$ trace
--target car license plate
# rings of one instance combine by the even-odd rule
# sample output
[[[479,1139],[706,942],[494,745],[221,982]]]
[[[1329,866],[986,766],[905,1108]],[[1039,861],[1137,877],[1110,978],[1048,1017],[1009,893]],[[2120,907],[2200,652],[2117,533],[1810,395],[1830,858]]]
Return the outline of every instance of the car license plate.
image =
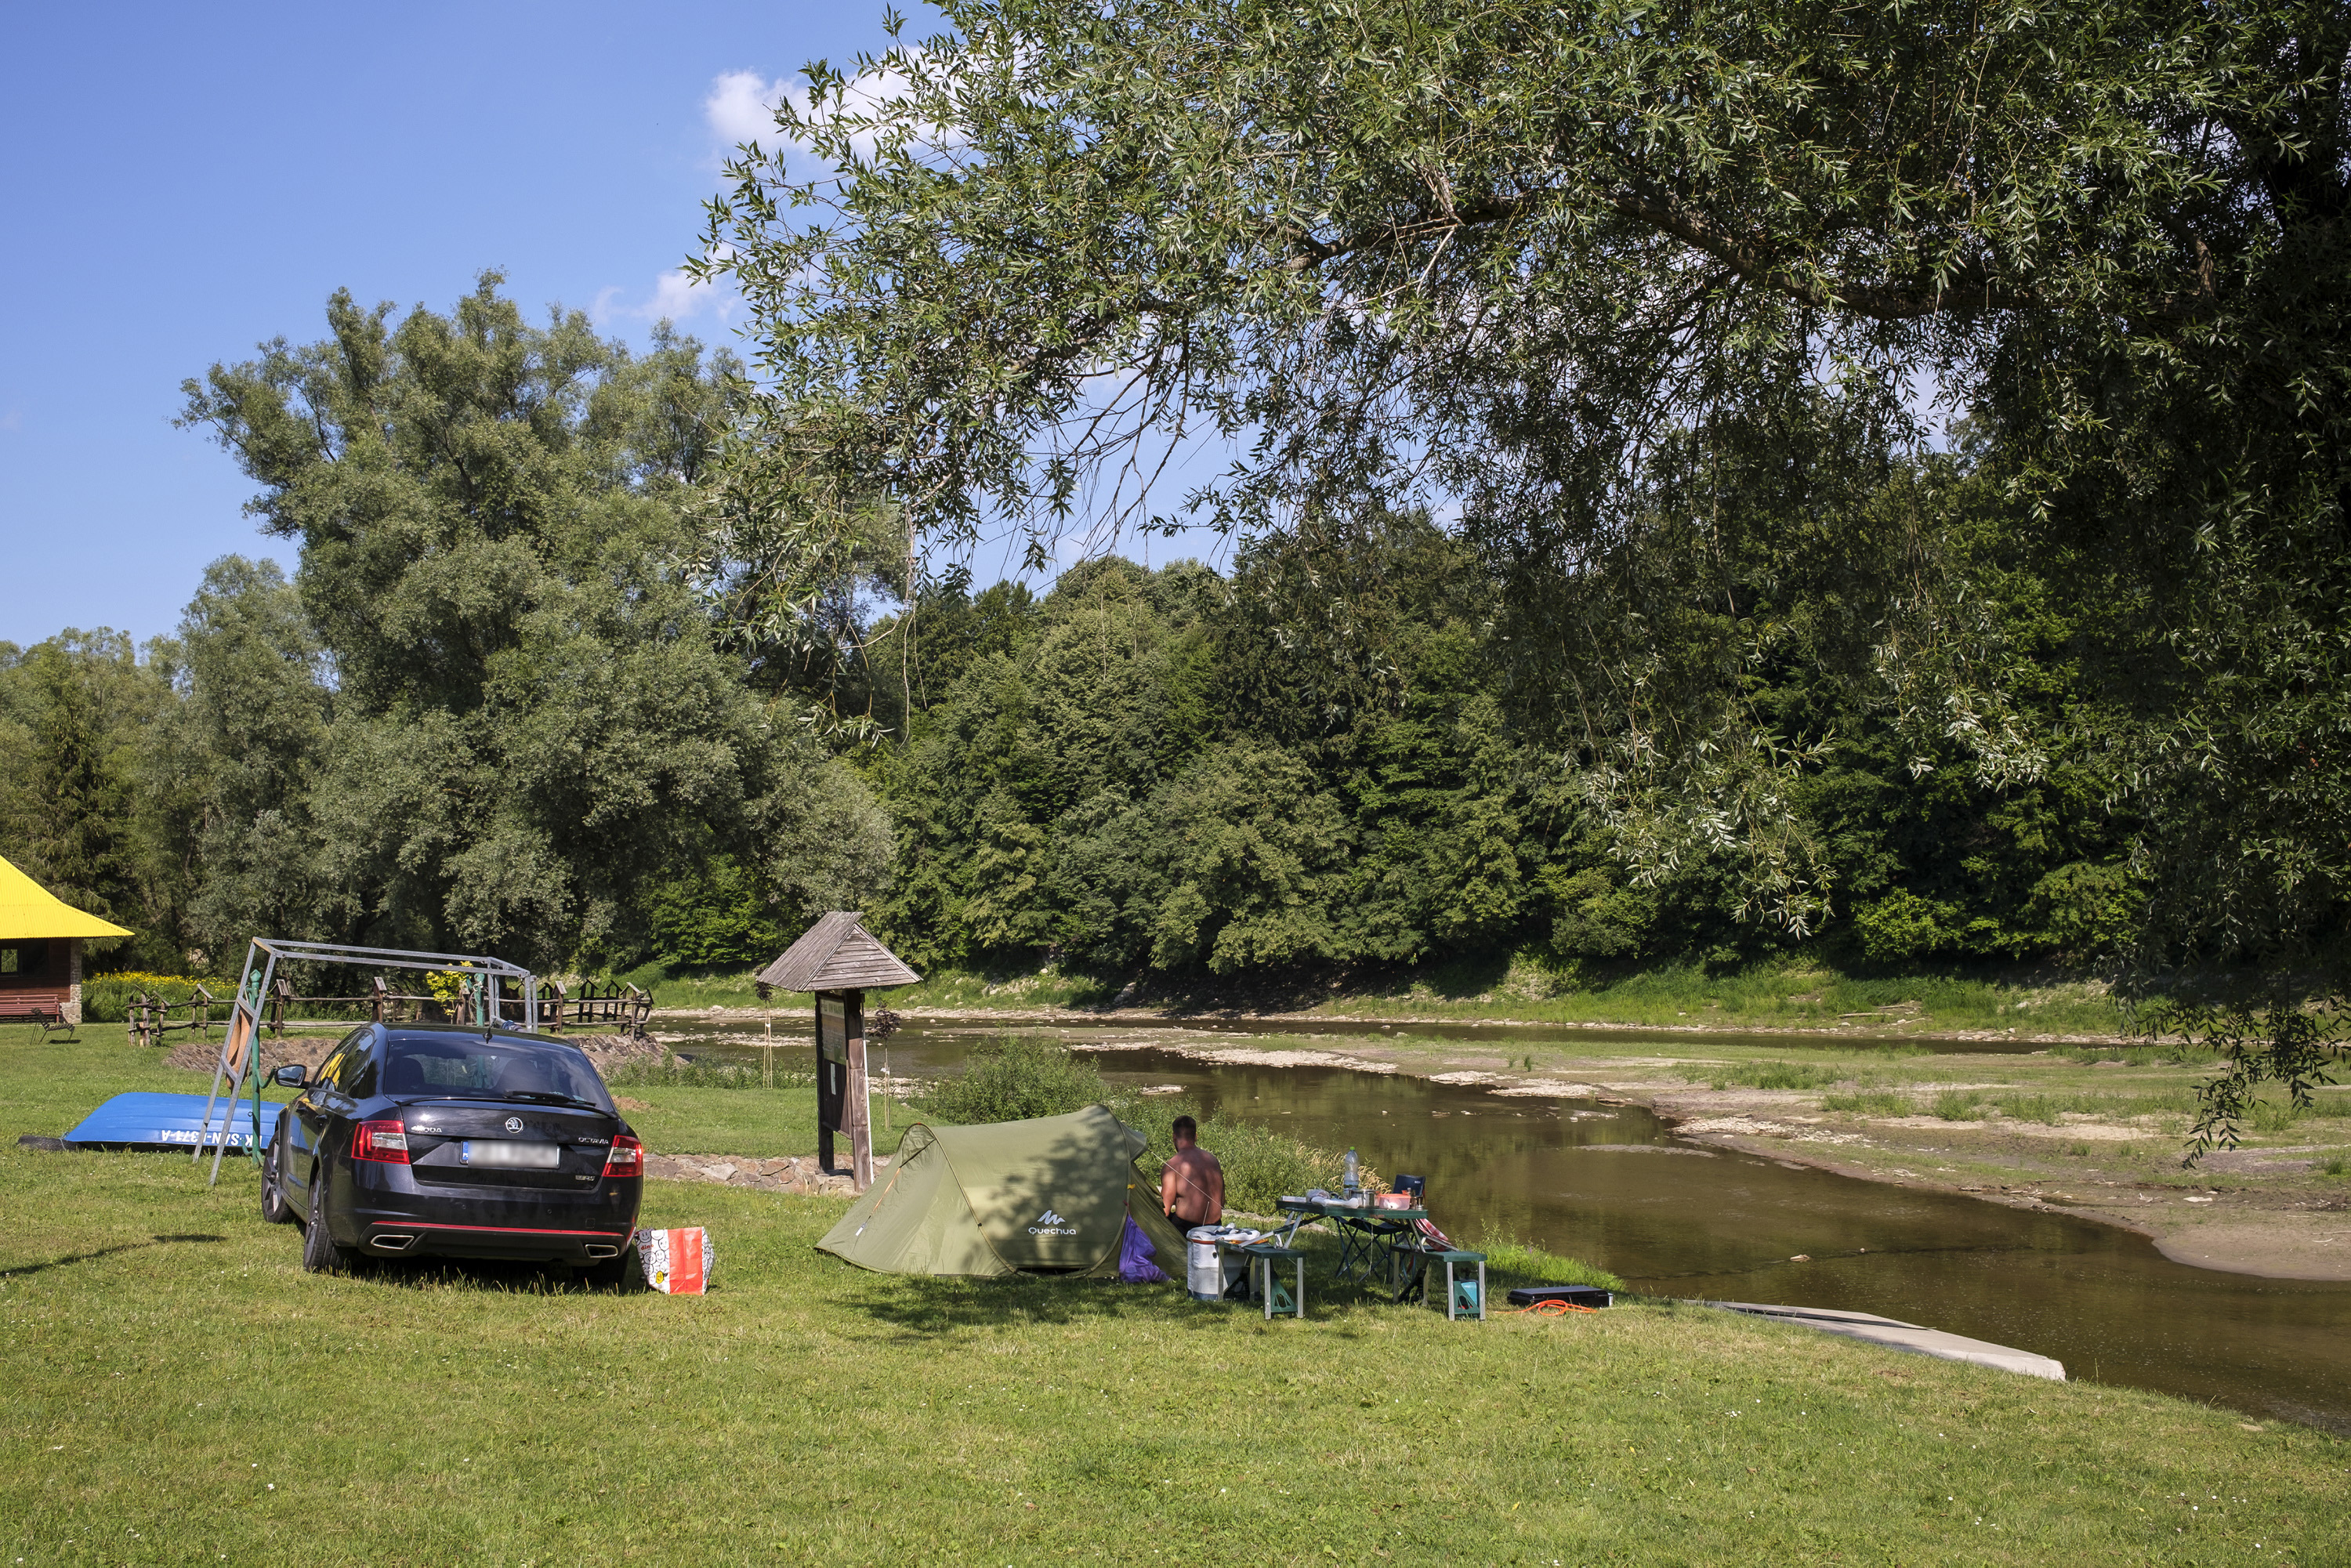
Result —
[[[467,1166],[538,1169],[554,1169],[560,1164],[560,1147],[556,1144],[507,1141],[469,1141],[460,1142],[459,1163]]]

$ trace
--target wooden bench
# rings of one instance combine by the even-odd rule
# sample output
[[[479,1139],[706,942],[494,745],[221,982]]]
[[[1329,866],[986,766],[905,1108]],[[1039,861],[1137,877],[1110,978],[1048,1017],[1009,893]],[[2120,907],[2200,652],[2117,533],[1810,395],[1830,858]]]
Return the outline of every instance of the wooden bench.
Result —
[[[52,1030],[61,1030],[71,1034],[77,1027],[65,1019],[57,1004],[44,1002],[18,1000],[0,1000],[0,1024],[22,1023],[34,1025],[41,1029],[44,1043]]]

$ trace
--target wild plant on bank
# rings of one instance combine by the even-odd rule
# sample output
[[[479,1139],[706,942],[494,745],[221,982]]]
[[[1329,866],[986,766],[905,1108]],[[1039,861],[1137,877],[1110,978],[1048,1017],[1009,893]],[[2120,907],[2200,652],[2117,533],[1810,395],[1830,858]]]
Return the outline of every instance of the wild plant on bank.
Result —
[[[660,1059],[643,1058],[626,1061],[601,1072],[608,1087],[687,1087],[738,1090],[768,1087],[805,1092],[815,1085],[815,1074],[804,1069],[776,1068],[770,1080],[762,1066],[704,1062],[665,1054]]]

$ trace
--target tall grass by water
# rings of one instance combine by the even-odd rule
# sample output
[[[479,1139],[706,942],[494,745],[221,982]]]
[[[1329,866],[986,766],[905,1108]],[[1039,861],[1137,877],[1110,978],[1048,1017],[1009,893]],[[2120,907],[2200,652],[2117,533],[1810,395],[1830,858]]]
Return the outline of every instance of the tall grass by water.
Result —
[[[1854,1076],[1852,1067],[1840,1063],[1821,1064],[1770,1061],[1725,1064],[1695,1064],[1683,1074],[1692,1082],[1706,1081],[1717,1091],[1736,1087],[1748,1087],[1761,1090],[1808,1090],[1846,1081]]]
[[[815,1074],[807,1068],[713,1062],[665,1055],[660,1058],[642,1058],[619,1063],[601,1073],[608,1087],[679,1087],[747,1090],[760,1089],[787,1089],[804,1093],[815,1085]],[[795,1049],[790,1055],[796,1062],[803,1058],[803,1051]]]
[[[1150,1138],[1152,1154],[1163,1160],[1173,1154],[1172,1122],[1187,1113],[1198,1124],[1200,1145],[1215,1154],[1225,1173],[1228,1207],[1270,1216],[1283,1197],[1339,1185],[1344,1155],[1259,1125],[1227,1117],[1179,1099],[1139,1095],[1113,1089],[1092,1058],[1044,1039],[1007,1034],[983,1042],[971,1052],[962,1077],[940,1081],[916,1101],[917,1111],[945,1123],[969,1124],[1069,1113],[1100,1103]]]

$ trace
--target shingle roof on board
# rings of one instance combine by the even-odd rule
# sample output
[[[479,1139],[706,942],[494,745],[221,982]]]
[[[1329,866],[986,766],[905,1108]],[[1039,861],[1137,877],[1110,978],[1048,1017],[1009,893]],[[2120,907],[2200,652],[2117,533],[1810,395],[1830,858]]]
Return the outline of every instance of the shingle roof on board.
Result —
[[[862,927],[862,912],[834,912],[826,915],[758,976],[762,982],[781,989],[810,991],[885,988],[916,983],[921,977]]]

